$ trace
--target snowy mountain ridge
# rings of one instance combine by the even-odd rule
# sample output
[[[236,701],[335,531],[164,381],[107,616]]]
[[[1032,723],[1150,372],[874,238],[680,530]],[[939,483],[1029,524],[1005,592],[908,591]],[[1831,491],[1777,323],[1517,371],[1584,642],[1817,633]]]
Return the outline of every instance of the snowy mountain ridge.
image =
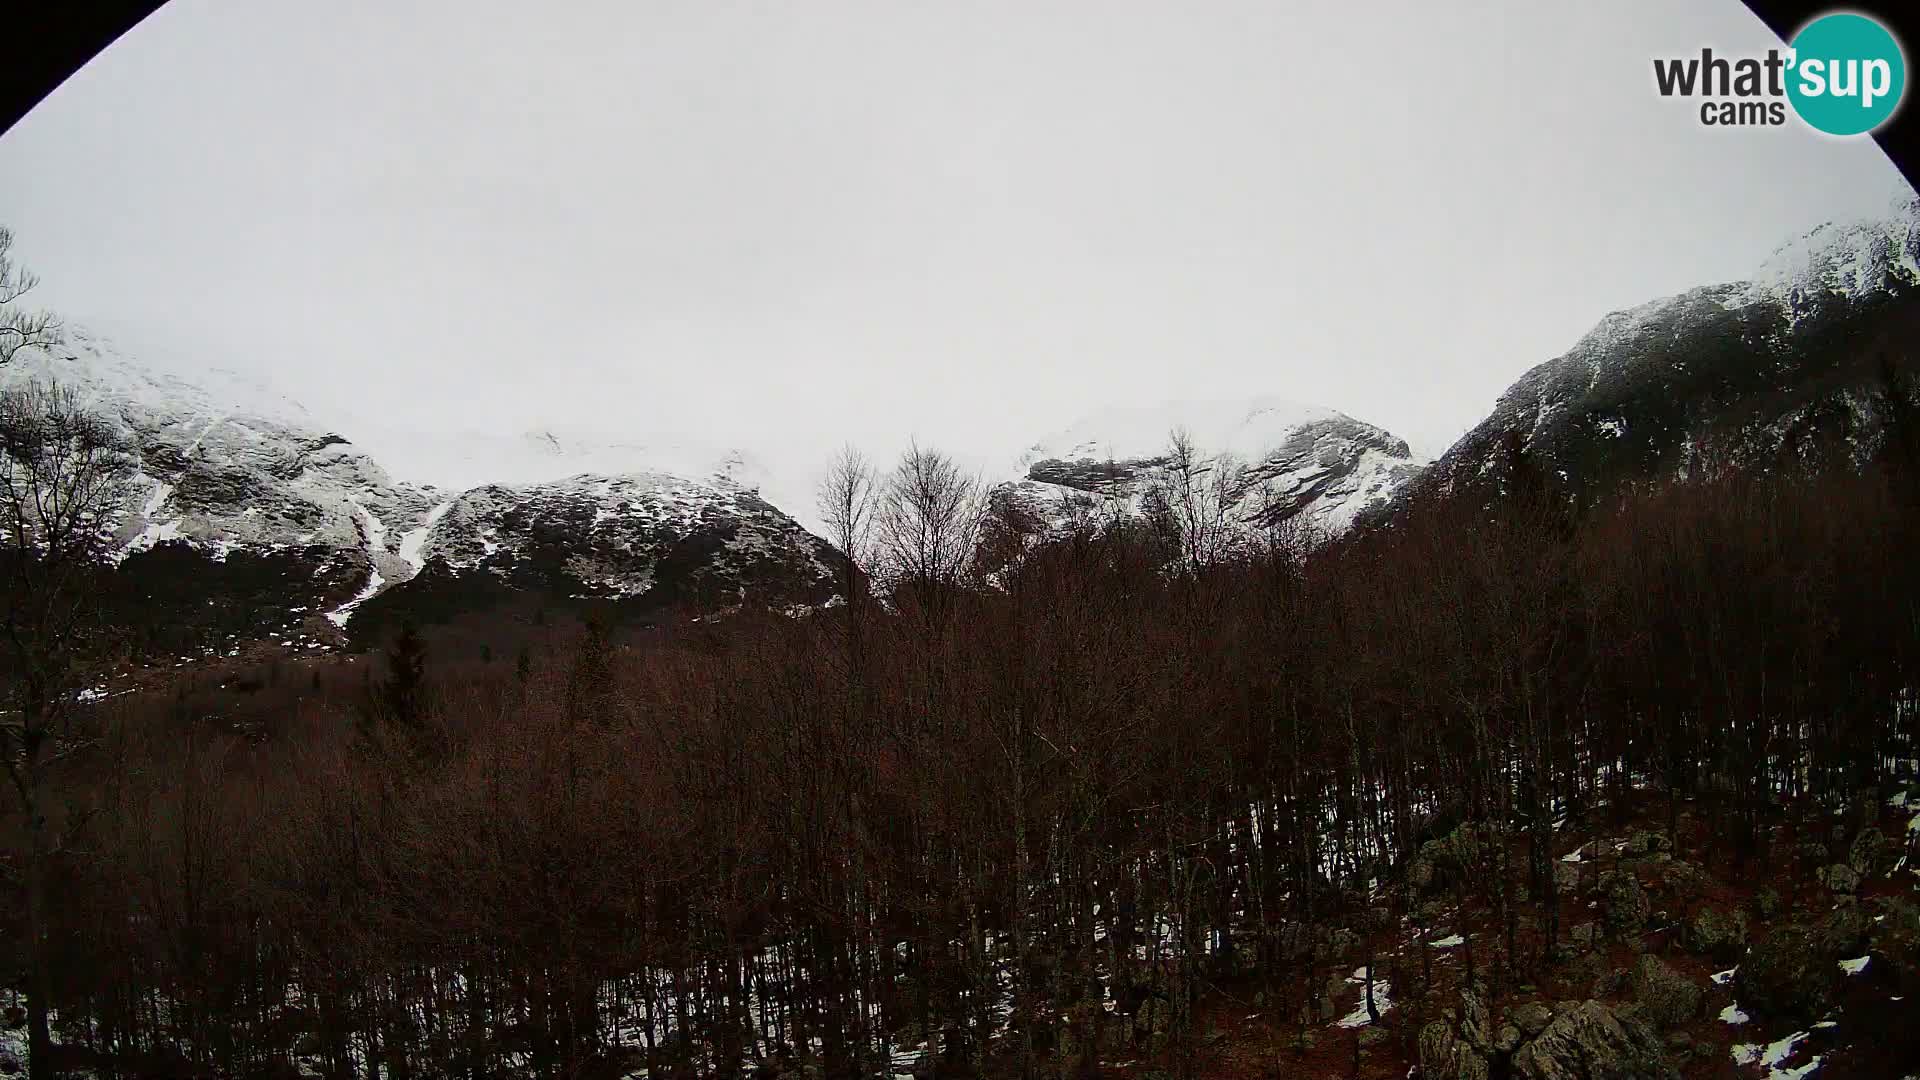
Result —
[[[658,586],[663,601],[725,592],[738,604],[748,582],[784,602],[815,598],[831,575],[820,558],[821,542],[755,494],[748,459],[735,452],[704,454],[697,448],[566,442],[551,434],[447,442],[478,475],[489,459],[503,471],[473,485],[441,487],[398,481],[359,445],[315,423],[300,405],[253,380],[217,370],[194,382],[137,363],[102,335],[74,328],[52,354],[25,350],[0,371],[0,387],[56,380],[111,423],[135,451],[139,467],[114,532],[120,562],[138,568],[145,553],[188,548],[219,564],[237,553],[297,561],[286,598],[288,611],[324,613],[333,626],[344,629],[365,604],[415,579],[433,565],[442,576],[472,572],[572,596],[648,601]],[[669,458],[695,476],[664,471],[648,459]],[[358,583],[349,595],[337,591],[342,576]]]
[[[1884,216],[1824,224],[1779,246],[1746,280],[1701,286],[1608,314],[1560,356],[1531,368],[1500,395],[1490,415],[1447,450],[1417,487],[1451,490],[1485,481],[1500,482],[1504,440],[1510,432],[1573,494],[1599,494],[1621,480],[1685,475],[1694,446],[1708,440],[1740,462],[1761,463],[1838,437],[1856,457],[1872,445],[1877,425],[1881,354],[1910,336],[1920,295],[1920,196],[1905,188]]]
[[[995,497],[1013,502],[1055,530],[1085,508],[1100,508],[1130,515],[1146,512],[1142,501],[1172,462],[1170,451],[1176,433],[1185,435],[1207,471],[1231,464],[1241,470],[1229,479],[1229,514],[1250,528],[1264,528],[1290,520],[1322,538],[1340,535],[1369,507],[1383,506],[1424,464],[1403,439],[1335,410],[1269,396],[1237,400],[1183,401],[1098,411],[1033,445],[1019,457],[1009,475],[995,489]]]

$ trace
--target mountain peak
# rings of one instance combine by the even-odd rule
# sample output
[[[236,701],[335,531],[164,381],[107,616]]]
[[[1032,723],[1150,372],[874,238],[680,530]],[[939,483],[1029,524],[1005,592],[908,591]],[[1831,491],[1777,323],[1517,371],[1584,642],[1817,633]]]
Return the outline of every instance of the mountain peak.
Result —
[[[1455,443],[1431,470],[1427,483],[1454,488],[1500,479],[1503,440],[1512,432],[1569,491],[1599,493],[1618,481],[1668,477],[1689,468],[1691,448],[1706,439],[1737,460],[1760,463],[1836,439],[1856,458],[1869,450],[1875,438],[1881,375],[1877,343],[1910,337],[1920,295],[1920,197],[1907,187],[1887,215],[1821,225],[1783,243],[1744,281],[1702,286],[1609,314],[1562,355],[1531,368],[1501,394],[1490,416]]]
[[[1016,475],[998,488],[1003,498],[1017,499],[1028,511],[1057,526],[1065,521],[1072,504],[1092,497],[1135,513],[1153,479],[1167,467],[1173,434],[1184,433],[1209,469],[1229,461],[1244,469],[1235,478],[1232,513],[1251,528],[1293,519],[1326,536],[1341,533],[1368,506],[1385,503],[1422,465],[1405,440],[1335,410],[1269,395],[1238,399],[1170,402],[1099,410],[1033,445],[1018,459]]]
[[[101,335],[73,329],[64,346],[51,352],[24,351],[0,371],[0,387],[51,379],[71,388],[133,446],[140,465],[116,524],[121,566],[130,588],[179,592],[183,626],[210,619],[241,632],[317,645],[332,633],[321,620],[358,632],[369,613],[441,617],[531,591],[566,601],[607,601],[650,609],[687,604],[727,606],[764,600],[783,606],[825,602],[834,581],[824,543],[757,494],[756,465],[744,453],[681,443],[590,440],[551,427],[513,435],[378,437],[372,442],[401,450],[403,474],[448,485],[440,488],[396,481],[367,448],[313,422],[302,407],[255,380],[216,370],[194,381],[137,363]],[[459,595],[463,604],[414,611],[410,595]],[[139,585],[160,572],[169,584]]]

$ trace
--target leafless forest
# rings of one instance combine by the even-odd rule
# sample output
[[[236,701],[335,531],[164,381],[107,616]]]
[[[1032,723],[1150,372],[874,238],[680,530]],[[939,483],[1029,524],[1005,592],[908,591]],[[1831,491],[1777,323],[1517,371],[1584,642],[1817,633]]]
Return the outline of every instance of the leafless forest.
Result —
[[[1764,879],[1785,817],[1857,808],[1915,756],[1914,672],[1920,649],[1920,476],[1908,427],[1894,422],[1875,461],[1712,470],[1585,507],[1566,506],[1516,448],[1500,493],[1426,499],[1387,525],[1319,546],[1280,530],[1249,539],[1209,514],[1219,474],[1179,469],[1145,518],[1087,520],[1051,539],[984,499],[947,459],[922,450],[877,475],[849,456],[824,490],[851,601],[804,616],[741,613],[638,635],[575,622],[404,635],[363,658],[243,662],[146,675],[139,690],[74,710],[47,745],[38,830],[8,801],[8,965],[35,975],[64,1063],[114,1075],[544,1076],[1091,1075],[1116,1057],[1191,1076],[1207,1036],[1196,1005],[1221,995],[1252,1003],[1282,1031],[1326,1020],[1321,985],[1382,926],[1431,918],[1435,899],[1475,910],[1493,926],[1464,956],[1496,1002],[1558,960],[1570,920],[1555,882],[1553,846],[1618,814],[1703,806],[1715,832],[1707,858]],[[1374,977],[1420,1021],[1422,964],[1362,956]],[[43,943],[20,931],[29,843],[44,856]]]

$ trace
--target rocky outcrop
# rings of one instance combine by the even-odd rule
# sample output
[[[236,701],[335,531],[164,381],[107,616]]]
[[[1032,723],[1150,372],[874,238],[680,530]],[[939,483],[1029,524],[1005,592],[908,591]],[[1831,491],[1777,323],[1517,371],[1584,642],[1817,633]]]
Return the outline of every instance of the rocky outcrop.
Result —
[[[1669,1062],[1657,1033],[1638,1017],[1614,1010],[1598,1001],[1556,1004],[1532,1003],[1515,1008],[1512,1020],[1490,1035],[1477,1029],[1470,1013],[1457,1021],[1437,1020],[1423,1028],[1417,1040],[1421,1075],[1432,1080],[1481,1080],[1497,1074],[1536,1080],[1676,1080],[1678,1074]]]
[[[1486,1080],[1490,1075],[1490,1068],[1486,1058],[1456,1034],[1452,1026],[1445,1021],[1434,1021],[1421,1030],[1418,1040],[1418,1050],[1422,1076],[1438,1080]]]
[[[1815,946],[1823,957],[1831,961],[1857,956],[1866,950],[1874,929],[1874,923],[1864,906],[1852,897],[1845,897],[1816,924],[1813,935]]]
[[[1766,939],[1748,950],[1735,975],[1735,991],[1743,1008],[1764,1016],[1798,1020],[1814,1019],[1823,1014],[1830,1001],[1836,972],[1832,960],[1813,932],[1804,926],[1788,925],[1775,929]]]
[[[1407,864],[1407,883],[1416,896],[1439,891],[1471,882],[1487,849],[1487,843],[1479,828],[1471,824],[1463,824],[1443,836],[1425,841]]]
[[[1748,933],[1746,914],[1738,910],[1729,912],[1714,908],[1703,908],[1686,921],[1682,936],[1683,942],[1689,950],[1725,963],[1736,960],[1746,948]]]
[[[1886,870],[1887,856],[1890,847],[1883,833],[1876,827],[1869,826],[1859,831],[1849,849],[1848,866],[1862,878],[1870,878]]]
[[[1636,962],[1631,979],[1633,995],[1648,1020],[1662,1028],[1689,1022],[1699,1015],[1704,989],[1681,975],[1653,954],[1642,954]]]
[[[1678,1074],[1669,1062],[1657,1034],[1640,1020],[1620,1013],[1594,1000],[1556,1010],[1553,1020],[1542,1033],[1519,1049],[1512,1058],[1512,1074],[1530,1080],[1677,1080]]]
[[[1894,898],[1881,901],[1881,918],[1876,922],[1872,948],[1874,961],[1889,969],[1904,995],[1920,993],[1920,908],[1903,899]]]
[[[1617,935],[1626,935],[1638,932],[1644,925],[1651,912],[1651,904],[1646,892],[1632,873],[1624,869],[1604,873],[1599,880],[1600,906],[1603,918],[1609,931]]]
[[[429,526],[410,541],[408,554],[419,566],[404,585],[367,602],[354,616],[361,625],[373,628],[403,616],[430,622],[452,611],[487,606],[490,595],[504,591],[534,594],[565,602],[593,602],[636,611],[712,612],[751,603],[777,609],[817,607],[836,594],[833,549],[751,491],[718,480],[702,482],[664,474],[585,476],[547,483],[487,486],[464,492],[436,508]]]
[[[1836,863],[1819,870],[1816,875],[1821,884],[1833,892],[1844,894],[1852,894],[1858,889],[1861,875],[1846,863]]]
[[[397,481],[359,447],[267,389],[215,371],[192,383],[154,371],[121,354],[107,341],[77,330],[55,355],[26,349],[0,371],[0,387],[55,380],[110,423],[136,454],[140,465],[115,523],[120,570],[111,601],[145,616],[130,622],[166,625],[166,637],[135,644],[161,655],[221,651],[240,641],[274,642],[303,649],[337,644],[340,628],[369,641],[382,623],[404,616],[434,622],[523,593],[561,601],[602,602],[638,612],[673,610],[710,612],[747,604],[785,610],[822,605],[834,595],[831,549],[750,488],[728,478],[735,464],[722,461],[702,479],[644,471],[447,491]]]
[[[1159,407],[1101,412],[1035,444],[1019,459],[1014,476],[994,488],[995,499],[1057,530],[1086,515],[1151,516],[1154,490],[1168,482],[1173,437],[1177,431],[1190,438],[1206,497],[1232,526],[1253,531],[1291,522],[1321,537],[1343,533],[1365,509],[1383,507],[1422,466],[1405,441],[1381,429],[1332,410],[1259,398],[1240,402],[1174,403]]]

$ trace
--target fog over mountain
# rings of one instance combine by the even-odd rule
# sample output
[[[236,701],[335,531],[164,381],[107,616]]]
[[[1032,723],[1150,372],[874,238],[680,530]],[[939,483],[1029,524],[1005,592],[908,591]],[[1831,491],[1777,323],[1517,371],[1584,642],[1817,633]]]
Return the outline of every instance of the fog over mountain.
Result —
[[[407,474],[476,431],[490,440],[546,430],[575,443],[748,448],[762,461],[819,463],[849,439],[887,457],[915,436],[995,474],[1012,449],[1101,409],[1276,395],[1343,411],[1437,456],[1519,375],[1590,328],[1595,314],[1747,273],[1781,237],[1881,206],[1896,177],[1872,141],[1834,142],[1797,127],[1712,133],[1652,87],[1650,58],[1778,44],[1737,0],[1542,6],[1510,0],[1462,17],[1418,4],[1308,10],[1264,3],[947,5],[940,11],[850,0],[815,6],[422,3],[348,6],[175,0],[93,61],[0,141],[0,214],[45,282],[40,299],[151,363],[262,375]],[[459,486],[458,469],[424,468],[415,480]],[[1404,84],[1358,75],[1394,69]]]

